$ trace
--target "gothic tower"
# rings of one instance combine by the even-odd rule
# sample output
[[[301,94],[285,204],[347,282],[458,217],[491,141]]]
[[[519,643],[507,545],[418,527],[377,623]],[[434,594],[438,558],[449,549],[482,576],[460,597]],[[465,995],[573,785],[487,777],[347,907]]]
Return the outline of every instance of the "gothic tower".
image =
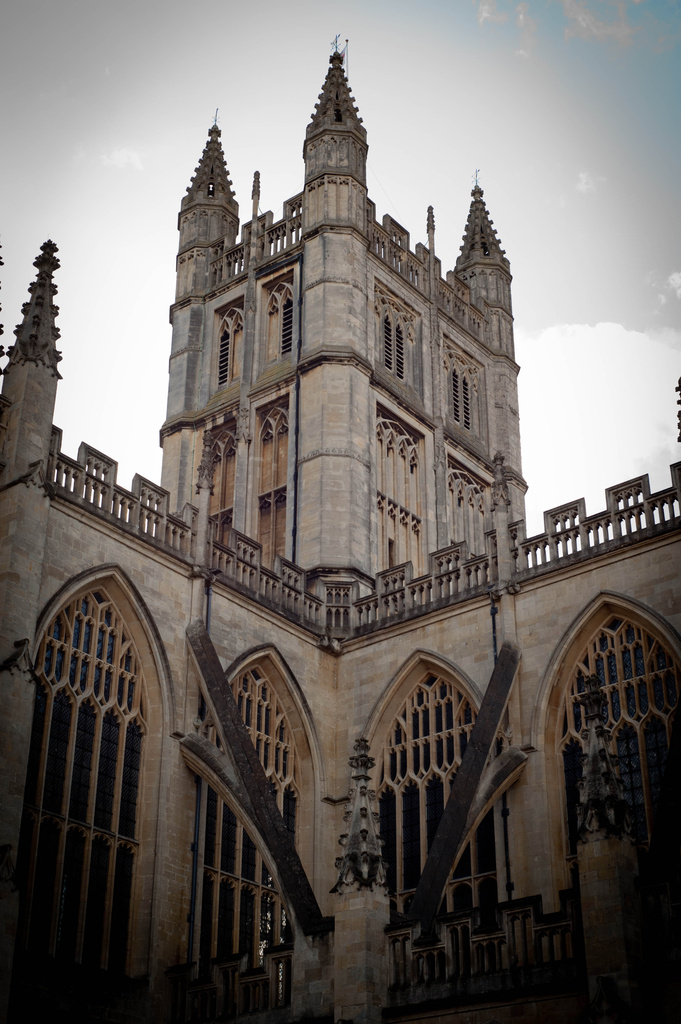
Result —
[[[202,454],[209,473],[211,530],[218,543],[227,543],[231,529],[259,542],[265,566],[282,556],[305,568],[309,578],[346,578],[362,587],[378,572],[410,561],[414,576],[426,570],[430,552],[461,542],[469,554],[484,555],[493,525],[493,483],[504,484],[511,520],[522,517],[525,486],[521,473],[509,266],[476,186],[458,267],[443,278],[435,250],[434,213],[428,213],[428,244],[410,249],[409,232],[387,215],[379,224],[366,190],[367,137],[344,74],[341,54],[334,54],[306,134],[304,190],[284,203],[283,217],[275,223],[272,213],[259,214],[260,176],[255,172],[252,216],[237,242],[238,210],[228,179],[217,127],[213,129],[180,213],[177,299],[171,311],[173,328],[168,417],[162,431],[164,455],[163,481],[177,510],[192,502]]]

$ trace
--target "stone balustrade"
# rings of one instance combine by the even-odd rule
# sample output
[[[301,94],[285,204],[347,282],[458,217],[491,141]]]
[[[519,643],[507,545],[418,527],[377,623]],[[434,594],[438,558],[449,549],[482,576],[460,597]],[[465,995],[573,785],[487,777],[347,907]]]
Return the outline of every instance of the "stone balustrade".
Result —
[[[671,466],[672,486],[651,494],[647,474],[606,489],[606,510],[587,517],[583,498],[544,512],[545,533],[526,538],[524,520],[510,525],[508,542],[513,569],[511,579],[499,581],[497,554],[499,539],[493,530],[485,535],[486,553],[472,556],[463,542],[429,554],[428,572],[414,579],[411,561],[377,573],[372,593],[360,595],[358,583],[309,578],[303,569],[278,555],[272,568],[263,565],[261,544],[232,529],[228,545],[211,538],[210,568],[218,571],[217,582],[243,590],[273,609],[321,634],[329,632],[338,639],[370,631],[461,601],[485,595],[492,588],[523,583],[574,562],[587,560],[681,527],[681,462]],[[75,461],[60,451],[61,432],[54,427],[47,482],[54,493],[190,563],[196,560],[195,548],[197,509],[187,504],[180,516],[168,512],[169,492],[136,474],[130,492],[116,484],[117,463],[88,445],[82,443]]]
[[[60,451],[61,431],[54,427],[48,470],[48,483],[54,493],[75,502],[85,509],[116,523],[128,532],[187,560],[193,557],[195,544],[197,511],[192,505],[186,505],[181,516],[170,514],[168,510],[169,496],[168,492],[137,474],[133,478],[131,491],[124,489],[116,481],[118,463],[84,443],[80,444],[77,460],[72,460]]]
[[[575,892],[566,889],[560,893],[560,910],[544,915],[540,895],[498,904],[496,911],[496,925],[481,928],[480,911],[476,909],[445,914],[437,919],[437,936],[429,942],[414,941],[412,929],[408,924],[389,928],[390,973],[390,1006],[397,1006],[437,999],[450,1000],[461,994],[483,994],[491,989],[500,991],[534,987],[558,982],[568,987],[577,980],[579,931],[575,927]]]

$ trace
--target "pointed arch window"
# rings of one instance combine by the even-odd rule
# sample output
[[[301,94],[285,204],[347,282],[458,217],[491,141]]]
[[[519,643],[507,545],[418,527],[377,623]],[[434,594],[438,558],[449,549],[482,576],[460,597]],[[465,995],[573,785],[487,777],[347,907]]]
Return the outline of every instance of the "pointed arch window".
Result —
[[[293,344],[294,312],[293,293],[291,285],[287,283],[281,283],[270,292],[267,307],[267,358],[268,362],[291,353]]]
[[[210,514],[215,526],[215,539],[224,544],[228,543],[229,533],[233,525],[233,512],[237,446],[236,433],[236,424],[232,419],[211,431],[212,445],[212,456],[214,467],[213,492],[210,498]]]
[[[412,333],[411,321],[391,306],[381,304],[379,308],[380,314],[380,340],[381,360],[385,369],[402,381],[411,379],[409,352],[413,340]]]
[[[449,377],[449,391],[450,413],[453,420],[458,426],[472,433],[479,434],[480,430],[480,417],[478,396],[479,384],[479,375],[477,367],[466,361],[462,354],[449,350],[446,357]]]
[[[434,674],[428,674],[415,688],[405,702],[390,727],[383,748],[378,795],[381,837],[384,842],[383,855],[388,863],[388,886],[400,909],[405,909],[416,886],[441,819],[454,776],[460,764],[477,714],[470,698],[452,682]],[[480,885],[486,879],[493,879],[496,887],[496,864],[494,852],[494,820],[491,811],[478,828],[474,842],[467,845],[448,883],[447,898],[450,909],[464,909],[460,904],[463,898],[467,906],[482,906]]]
[[[583,709],[574,701],[585,689],[585,679],[591,675],[597,675],[607,701],[604,711],[605,724],[611,732],[612,752],[617,754],[624,795],[629,805],[634,836],[638,842],[646,842],[651,834],[678,698],[678,664],[663,641],[635,619],[611,616],[606,623],[596,629],[576,662],[566,694],[563,711],[563,727],[560,745],[564,763],[570,849],[574,853],[577,813],[574,787],[582,772],[576,763],[582,750],[581,737],[584,726]]]
[[[379,571],[411,560],[416,572],[420,571],[422,554],[421,547],[421,439],[400,422],[379,409],[377,421],[377,464],[378,492],[377,499],[379,535],[378,540],[378,563]]]
[[[54,616],[40,642],[36,663],[37,681],[20,847],[26,876],[24,908],[19,947],[117,971],[124,971],[127,955],[134,870],[138,854],[137,826],[145,726],[144,685],[138,653],[120,611],[102,587],[81,593]]]
[[[288,410],[281,406],[276,406],[260,413],[260,474],[258,500],[258,539],[262,546],[263,563],[271,566],[276,555],[286,555],[286,529],[288,450]]]
[[[224,388],[234,379],[241,375],[241,369],[243,349],[243,315],[241,309],[231,308],[221,318],[218,329],[219,344],[217,377],[218,389]]]

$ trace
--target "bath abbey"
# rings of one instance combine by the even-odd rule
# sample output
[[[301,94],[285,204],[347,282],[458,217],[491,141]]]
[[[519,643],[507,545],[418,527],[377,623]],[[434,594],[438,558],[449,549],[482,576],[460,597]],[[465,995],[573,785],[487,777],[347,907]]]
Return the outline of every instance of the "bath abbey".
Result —
[[[681,461],[672,466],[667,487],[651,494],[648,475],[604,483],[603,508],[588,511],[581,497],[545,512],[542,534],[526,535],[510,267],[480,186],[474,186],[457,265],[442,271],[430,207],[419,243],[389,215],[379,219],[366,187],[367,134],[336,52],[304,136],[302,191],[283,202],[283,217],[261,212],[259,174],[254,175],[249,219],[241,219],[217,125],[213,126],[179,210],[179,241],[161,483],[135,476],[129,491],[117,483],[116,451],[64,451],[53,417],[61,354],[55,302],[60,266],[55,242],[44,243],[5,365],[0,403],[0,753],[0,1019],[57,1022],[319,1024],[554,1024],[677,1020],[681,988],[681,726],[675,716],[681,682]]]

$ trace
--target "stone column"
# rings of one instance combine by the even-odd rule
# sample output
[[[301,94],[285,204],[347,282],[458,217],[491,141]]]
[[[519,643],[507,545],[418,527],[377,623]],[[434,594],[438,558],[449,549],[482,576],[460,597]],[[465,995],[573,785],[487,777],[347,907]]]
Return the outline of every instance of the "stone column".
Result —
[[[389,922],[389,902],[385,877],[385,867],[381,852],[382,843],[377,832],[378,814],[371,809],[375,803],[375,792],[371,789],[369,772],[376,762],[368,755],[369,745],[364,738],[354,744],[355,754],[350,760],[354,785],[349,794],[349,806],[344,818],[350,828],[339,840],[345,852],[335,863],[339,871],[338,881],[331,891],[339,895],[334,912],[335,921],[334,944],[334,1018],[335,1022],[351,1020],[355,1024],[379,1024],[382,1020],[381,1009],[385,1002],[388,985],[388,961],[385,929]]]

